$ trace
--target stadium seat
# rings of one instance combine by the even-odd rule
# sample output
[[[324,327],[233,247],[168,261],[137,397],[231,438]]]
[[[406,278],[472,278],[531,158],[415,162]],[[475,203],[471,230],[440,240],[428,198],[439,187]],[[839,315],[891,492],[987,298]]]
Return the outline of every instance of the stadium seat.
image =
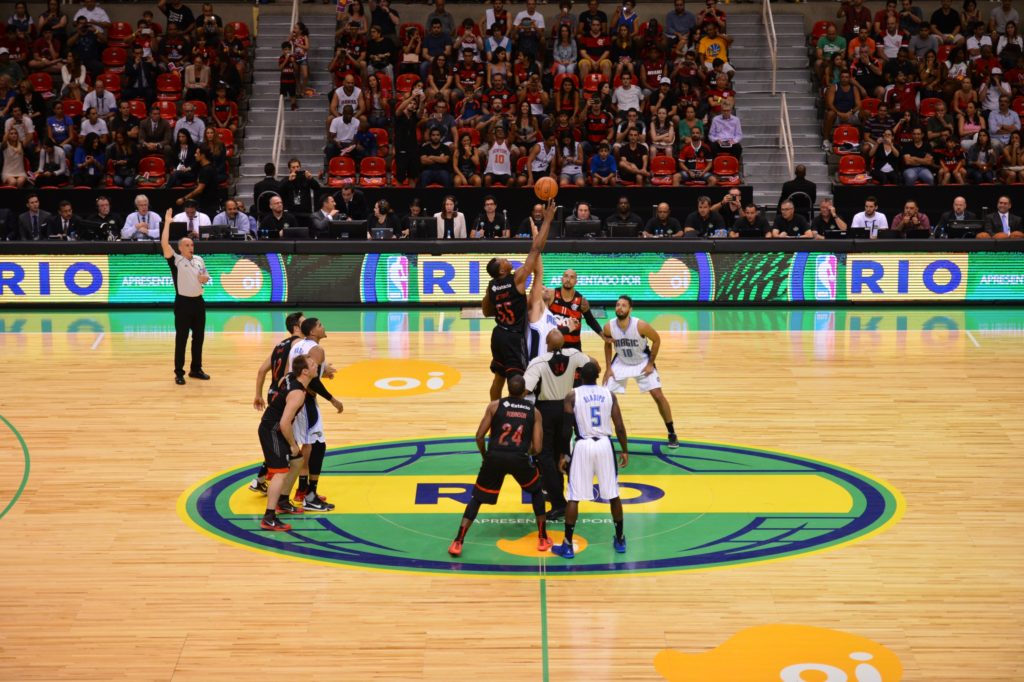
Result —
[[[387,158],[390,154],[390,141],[388,131],[382,128],[370,128],[369,132],[374,135],[377,145],[377,156],[384,158]]]
[[[855,154],[859,153],[861,137],[859,129],[852,125],[843,124],[838,126],[833,130],[832,141],[832,152],[839,155]]]
[[[64,115],[74,119],[78,119],[82,116],[84,108],[82,102],[77,100],[62,100]]]
[[[385,72],[377,72],[376,75],[382,91],[389,96],[393,96],[394,92],[394,84],[391,78]]]
[[[357,179],[355,162],[352,158],[344,156],[340,156],[331,158],[328,169],[328,186],[334,187],[338,187],[355,184]]]
[[[919,114],[923,119],[934,115],[938,104],[942,103],[941,98],[925,98],[920,101],[919,108]]]
[[[866,161],[860,154],[850,154],[841,157],[839,161],[838,175],[837,176],[840,184],[849,185],[860,185],[867,184],[872,182],[871,178],[867,173]]]
[[[470,127],[457,128],[457,138],[461,139],[463,135],[469,135],[472,143],[475,147],[479,147],[481,140],[480,134],[478,129]]]
[[[871,116],[877,115],[878,109],[881,104],[881,100],[874,98],[865,98],[861,100],[861,110],[870,115]]]
[[[40,94],[45,99],[49,99],[55,97],[54,89],[54,85],[52,77],[49,73],[43,72],[37,72],[29,75],[29,80],[31,84],[33,92]]]
[[[741,184],[740,171],[740,165],[737,158],[727,154],[720,154],[713,160],[711,171],[716,177],[719,185],[724,186],[737,186]]]
[[[148,109],[145,101],[141,99],[133,99],[129,101],[130,114],[141,120],[144,120],[148,114]]]
[[[104,48],[101,58],[105,71],[119,74],[124,72],[126,63],[128,58],[128,52],[124,47],[116,46]]]
[[[608,82],[604,75],[604,74],[598,71],[589,73],[583,82],[583,92],[586,97],[595,93],[599,90],[603,83]]]
[[[173,101],[164,101],[158,100],[154,102],[154,106],[160,111],[161,118],[172,122],[178,119],[177,103]]]
[[[575,74],[565,73],[561,73],[556,76],[554,82],[554,92],[558,92],[560,89],[563,81],[567,78],[571,79],[573,81],[576,90],[580,90],[580,83],[579,79]]]
[[[404,96],[411,92],[416,83],[420,81],[419,75],[407,73],[398,76],[395,83],[397,94],[400,96]]]
[[[234,135],[230,129],[226,128],[215,128],[218,134],[222,143],[225,147],[227,159],[234,157],[236,149]]]
[[[1012,103],[1011,108],[1020,116],[1024,116],[1024,95],[1015,97]]]
[[[112,23],[108,31],[108,47],[115,47],[126,48],[134,34],[134,29],[130,23],[121,21],[117,21]]]
[[[949,56],[955,46],[951,44],[941,44],[936,55],[938,63],[943,63],[948,61]]]
[[[156,80],[157,96],[157,100],[175,102],[181,99],[183,86],[181,78],[178,73],[165,73],[158,76]]]
[[[141,178],[138,184],[138,188],[155,188],[162,187],[167,181],[166,165],[163,157],[157,156],[148,156],[141,159],[138,166],[138,174]]]
[[[526,173],[527,164],[529,160],[528,156],[525,155],[518,158],[516,164],[516,169],[515,171],[516,175],[522,174]],[[532,187],[532,184],[527,184],[523,187]]]
[[[367,157],[361,160],[359,170],[359,186],[371,188],[376,187],[384,187],[387,183],[386,163],[383,158],[377,157]]]
[[[119,73],[105,71],[97,76],[96,81],[102,81],[108,91],[115,95],[115,98],[119,98],[121,90],[121,74]]]
[[[676,161],[673,157],[667,156],[657,156],[650,159],[651,181],[651,185],[664,186],[672,185],[673,177],[676,172]]]
[[[188,100],[188,103],[193,105],[195,113],[195,116],[205,120],[209,115],[208,107],[206,102],[201,100]]]
[[[407,179],[403,182],[398,181],[396,161],[392,159],[390,168],[391,174],[391,185],[395,187],[410,187],[414,185],[413,181],[411,176],[406,178]]]
[[[818,40],[822,37],[825,36],[829,27],[835,25],[830,20],[820,20],[813,25],[810,36],[812,45],[817,45]]]

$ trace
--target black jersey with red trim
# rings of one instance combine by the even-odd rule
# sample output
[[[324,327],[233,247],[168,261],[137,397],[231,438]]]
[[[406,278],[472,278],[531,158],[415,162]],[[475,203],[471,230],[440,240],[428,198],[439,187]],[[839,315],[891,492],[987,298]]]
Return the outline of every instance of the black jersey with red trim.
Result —
[[[272,402],[279,389],[279,385],[286,372],[288,365],[288,359],[292,345],[296,340],[302,338],[294,335],[283,340],[276,345],[272,351],[271,356],[271,382],[268,392],[268,403]]]
[[[294,391],[303,391],[305,401],[306,387],[299,381],[297,375],[293,373],[287,373],[277,386],[277,391],[270,400],[262,416],[261,421],[274,425],[279,423],[283,415],[287,400],[287,396]]]
[[[488,451],[494,453],[516,454],[527,455],[531,446],[533,434],[534,420],[534,406],[524,400],[508,397],[499,400],[497,409],[492,418]]]
[[[554,316],[559,330],[564,338],[566,347],[581,349],[581,334],[583,312],[582,308],[583,296],[575,290],[572,297],[567,301],[562,298],[562,290],[560,288],[555,290],[554,298],[549,309]]]
[[[495,318],[497,326],[516,333],[523,333],[526,325],[527,315],[527,295],[517,289],[513,272],[504,277],[493,279],[488,286],[488,295],[496,311]]]

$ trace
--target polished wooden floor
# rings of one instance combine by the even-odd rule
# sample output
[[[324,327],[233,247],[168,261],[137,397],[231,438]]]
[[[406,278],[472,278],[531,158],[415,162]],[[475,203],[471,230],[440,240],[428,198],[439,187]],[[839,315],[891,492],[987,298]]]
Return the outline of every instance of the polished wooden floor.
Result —
[[[419,679],[534,679],[573,680],[658,679],[653,658],[666,647],[694,653],[714,648],[745,627],[794,622],[855,633],[883,644],[900,657],[906,681],[1024,680],[1024,411],[1024,318],[1020,311],[993,311],[981,322],[961,310],[842,312],[843,324],[791,324],[786,311],[731,311],[704,327],[673,311],[637,311],[662,330],[661,372],[681,436],[821,457],[877,476],[904,495],[904,517],[882,533],[839,549],[775,562],[708,571],[548,580],[542,604],[539,581],[372,571],[297,561],[222,544],[182,522],[175,509],[182,491],[216,472],[258,459],[252,398],[254,371],[281,335],[266,315],[243,311],[212,314],[204,364],[214,380],[176,387],[171,380],[171,312],[0,313],[1,415],[23,438],[32,460],[26,487],[0,521],[0,570],[4,587],[0,623],[0,680]],[[345,414],[327,421],[335,444],[473,432],[487,398],[487,336],[449,310],[416,314],[403,328],[400,312],[390,312],[388,325],[349,313],[323,343],[334,365],[397,357],[430,359],[457,367],[460,384],[425,398],[348,398]],[[12,431],[0,423],[0,511],[14,498],[22,481],[22,448]],[[630,431],[658,436],[663,430],[650,399],[632,392],[622,401]],[[585,349],[600,354],[596,337],[589,335]]]

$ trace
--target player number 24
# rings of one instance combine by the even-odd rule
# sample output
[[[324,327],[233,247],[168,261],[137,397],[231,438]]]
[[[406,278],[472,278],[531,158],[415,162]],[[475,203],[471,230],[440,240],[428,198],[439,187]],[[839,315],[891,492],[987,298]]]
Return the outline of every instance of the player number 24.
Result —
[[[502,431],[499,437],[498,441],[500,445],[508,445],[510,439],[513,444],[517,446],[521,445],[523,436],[523,426],[519,425],[513,433],[512,429],[512,425],[507,423],[502,425]]]

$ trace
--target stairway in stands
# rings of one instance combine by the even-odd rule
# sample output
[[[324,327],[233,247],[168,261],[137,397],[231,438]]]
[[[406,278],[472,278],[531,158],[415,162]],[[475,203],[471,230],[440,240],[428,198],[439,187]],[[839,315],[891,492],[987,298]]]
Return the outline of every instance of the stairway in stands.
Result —
[[[754,187],[754,201],[774,211],[782,183],[791,178],[784,153],[778,146],[779,118],[779,96],[771,94],[771,73],[766,31],[759,14],[733,14],[728,17],[728,32],[735,40],[729,51],[730,61],[737,71],[733,86],[737,93],[737,106],[744,133],[743,150],[745,183]],[[803,15],[774,13],[774,22],[778,40],[778,64],[776,90],[786,93],[795,150],[795,163],[806,165],[808,179],[817,183],[819,197],[830,195],[830,180],[821,147],[820,125],[815,108],[816,94],[811,83],[806,47],[806,37]]]
[[[291,3],[261,6],[258,38],[255,56],[255,69],[246,134],[245,152],[241,161],[237,192],[247,204],[252,202],[252,188],[263,176],[263,165],[271,160],[279,96],[279,72],[277,66],[281,43],[290,33]],[[333,56],[334,16],[317,8],[299,17],[310,31],[312,49],[309,56],[310,84],[318,92],[314,97],[300,99],[298,111],[291,111],[287,99],[285,105],[285,145],[280,158],[279,176],[285,173],[288,158],[297,157],[314,176],[321,170],[328,103],[326,93],[332,89],[332,80],[327,68]]]

